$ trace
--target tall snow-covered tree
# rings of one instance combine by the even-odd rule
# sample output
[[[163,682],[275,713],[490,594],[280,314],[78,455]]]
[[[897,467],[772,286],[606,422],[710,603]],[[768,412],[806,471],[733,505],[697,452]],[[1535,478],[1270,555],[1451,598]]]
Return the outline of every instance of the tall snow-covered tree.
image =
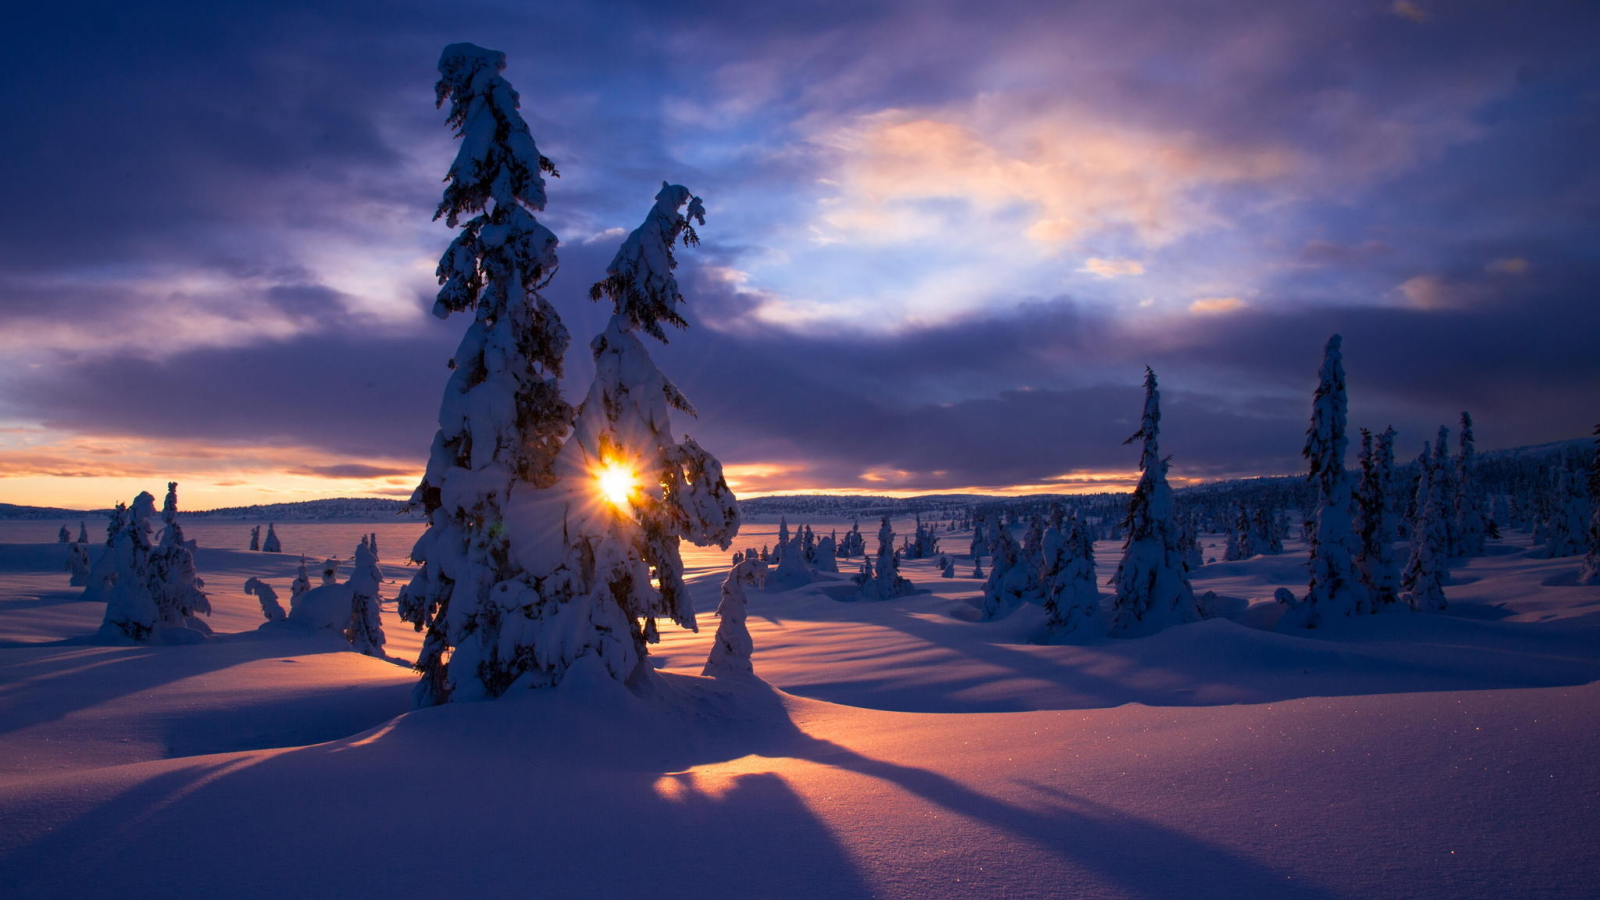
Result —
[[[1456,461],[1454,506],[1453,513],[1454,521],[1452,557],[1476,557],[1485,554],[1487,529],[1484,511],[1484,500],[1476,484],[1474,468],[1475,446],[1472,419],[1469,412],[1463,411],[1460,416],[1459,455]]]
[[[1418,459],[1419,477],[1416,499],[1417,514],[1412,526],[1411,552],[1401,577],[1402,599],[1415,611],[1431,611],[1446,608],[1447,604],[1443,588],[1448,572],[1449,534],[1445,524],[1451,513],[1446,498],[1446,488],[1441,474],[1448,469],[1447,457],[1435,447],[1431,448],[1425,441],[1423,453]]]
[[[447,45],[440,58],[436,97],[460,143],[435,217],[460,230],[439,261],[435,316],[442,319],[463,311],[472,318],[452,359],[426,472],[411,500],[425,511],[428,525],[410,554],[421,567],[397,599],[399,616],[427,633],[416,666],[423,676],[413,697],[418,706],[498,695],[526,673],[536,683],[549,683],[547,663],[533,643],[548,605],[544,585],[555,565],[543,559],[532,573],[509,545],[507,514],[513,485],[547,488],[554,484],[554,459],[572,416],[557,384],[569,338],[555,310],[539,292],[557,270],[556,236],[534,218],[546,205],[544,174],[557,174],[552,163],[540,153],[519,110],[520,96],[503,76],[505,54],[466,43]],[[563,550],[558,522],[537,539],[551,543],[558,561]]]
[[[1110,581],[1115,592],[1111,614],[1111,628],[1114,634],[1130,636],[1154,633],[1166,627],[1199,620],[1202,616],[1187,576],[1179,530],[1174,518],[1172,493],[1166,477],[1169,461],[1160,455],[1159,440],[1160,404],[1157,378],[1148,366],[1144,381],[1144,405],[1140,428],[1124,444],[1141,441],[1140,478],[1131,497],[1123,525],[1127,530],[1122,560]]]
[[[1371,611],[1376,612],[1390,608],[1398,601],[1400,572],[1394,553],[1394,543],[1397,539],[1397,519],[1392,499],[1394,459],[1393,440],[1396,433],[1392,427],[1377,436],[1375,445],[1371,433],[1362,429],[1361,476],[1357,486],[1358,531],[1362,547],[1356,561],[1369,595]]]
[[[995,531],[996,539],[991,548],[991,567],[983,588],[982,617],[987,620],[1000,618],[1024,602],[1026,587],[1030,579],[1024,568],[1024,559],[1021,547],[1012,536],[1008,528],[1000,527]]]
[[[1083,526],[1076,515],[1059,526],[1053,525],[1043,535],[1044,558],[1043,589],[1048,626],[1054,635],[1062,637],[1084,637],[1105,635],[1108,625],[1101,609],[1092,556],[1084,553],[1085,540]]]
[[[1355,562],[1361,546],[1352,522],[1352,491],[1345,463],[1347,443],[1347,403],[1340,334],[1331,336],[1325,350],[1303,453],[1309,464],[1308,476],[1318,487],[1318,504],[1310,550],[1308,595],[1286,613],[1284,624],[1313,628],[1334,617],[1360,614],[1371,610],[1370,599]]]
[[[908,595],[916,592],[913,583],[899,574],[899,562],[894,545],[895,535],[887,515],[881,517],[875,566],[871,564],[871,559],[866,557],[862,573],[854,578],[858,586],[858,596],[866,600],[886,600]]]
[[[1543,548],[1540,555],[1545,558],[1556,558],[1584,553],[1587,547],[1587,528],[1592,515],[1586,473],[1575,471],[1570,466],[1563,466],[1552,474],[1552,497],[1550,513],[1545,520]]]
[[[1588,585],[1600,585],[1600,503],[1595,503],[1589,522],[1587,534],[1587,551],[1579,575],[1579,584]],[[1588,488],[1592,498],[1600,492],[1600,438],[1598,436],[1588,475]],[[1594,434],[1600,436],[1600,425],[1596,425]]]
[[[275,532],[275,523],[269,523],[267,532],[262,544],[262,551],[270,553],[278,553],[282,552],[281,542]]]
[[[675,278],[674,244],[698,244],[691,220],[704,223],[703,203],[683,186],[664,183],[645,221],[626,238],[590,297],[611,301],[613,313],[605,330],[591,342],[596,375],[555,464],[569,548],[560,581],[564,645],[548,657],[548,672],[554,680],[583,657],[591,656],[617,681],[629,680],[658,636],[658,619],[666,619],[692,631],[697,629],[693,602],[684,583],[680,541],[728,549],[739,528],[739,513],[718,461],[687,435],[677,442],[669,419],[673,409],[695,417],[694,407],[652,360],[638,333],[665,340],[663,325],[687,326],[679,310],[684,301]],[[595,489],[605,484],[606,497]],[[790,552],[802,553],[791,541]]]
[[[747,596],[744,587],[761,583],[761,563],[756,560],[743,560],[733,565],[721,587],[720,599],[716,614],[719,618],[719,623],[707,661],[701,675],[714,677],[753,675],[752,658],[753,644],[747,625]]]
[[[64,544],[72,542],[70,533],[66,525],[61,525],[58,534],[58,542]]]
[[[351,592],[351,605],[349,621],[344,633],[354,650],[372,656],[383,656],[385,637],[381,622],[381,591],[382,577],[377,558],[367,538],[363,537],[355,552],[351,576],[347,583]]]
[[[261,526],[257,525],[252,527],[250,541],[248,549],[251,551],[260,551]]]
[[[165,500],[162,515],[165,524],[155,551],[151,557],[152,586],[164,624],[180,625],[209,635],[211,628],[195,617],[201,615],[209,616],[213,612],[207,596],[203,591],[204,582],[198,577],[194,563],[191,542],[186,541],[177,517],[177,482],[170,482]]]

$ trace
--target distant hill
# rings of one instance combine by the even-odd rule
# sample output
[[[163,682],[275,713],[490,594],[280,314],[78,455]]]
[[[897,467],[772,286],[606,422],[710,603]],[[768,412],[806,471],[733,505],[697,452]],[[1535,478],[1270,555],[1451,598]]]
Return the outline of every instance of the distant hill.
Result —
[[[294,521],[322,521],[401,518],[419,521],[424,517],[420,509],[409,511],[407,501],[373,498],[336,498],[330,499],[224,508],[206,511],[180,513],[183,519],[236,519],[285,522]]]
[[[111,510],[76,510],[48,507],[37,507],[0,503],[0,520],[48,520],[82,518],[103,518],[110,516]]]
[[[372,498],[337,498],[290,503],[268,504],[200,511],[180,510],[181,520],[218,519],[289,522],[388,519],[394,518],[419,520],[423,518],[421,511],[407,511],[406,501]],[[39,520],[108,518],[112,510],[75,510],[47,507],[34,507],[0,503],[0,520]]]

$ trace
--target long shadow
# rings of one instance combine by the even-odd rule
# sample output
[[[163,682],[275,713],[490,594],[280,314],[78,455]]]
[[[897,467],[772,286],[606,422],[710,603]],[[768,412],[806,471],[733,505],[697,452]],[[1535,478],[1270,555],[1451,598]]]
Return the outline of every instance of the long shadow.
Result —
[[[485,739],[503,722],[457,734],[450,716],[429,716],[429,710],[395,730],[220,766],[199,762],[155,777],[74,815],[18,846],[0,850],[0,882],[10,886],[7,896],[216,898],[219,884],[229,897],[339,896],[482,896],[702,898],[715,897],[866,900],[874,895],[844,848],[783,779],[768,772],[715,777],[651,770],[619,770],[539,757],[525,744]],[[476,714],[481,726],[485,711],[516,717],[529,711],[514,704],[484,704]],[[182,865],[152,867],[148,862],[187,847]]]
[[[1266,633],[1218,620],[1182,626],[1143,639],[1111,639],[1062,653],[970,636],[952,642],[950,623],[930,621],[898,608],[895,615],[875,617],[869,624],[897,630],[940,653],[952,654],[950,665],[928,666],[923,678],[904,678],[903,687],[895,687],[895,669],[861,672],[877,679],[785,686],[795,694],[852,705],[912,712],[1017,711],[1046,708],[1106,708],[1133,702],[1154,706],[1199,706],[1241,702],[1273,702],[1319,696],[1574,685],[1600,678],[1593,623],[1582,618],[1556,623],[1511,623],[1450,616],[1399,614],[1373,617],[1303,634]],[[989,690],[1010,677],[1020,682],[1016,698],[956,698],[962,692]],[[1024,682],[1042,682],[1059,686],[1060,694],[1045,697]],[[1349,677],[1332,684],[1328,673],[1347,670]],[[1207,629],[1204,640],[1185,641],[1199,633],[1191,629]],[[1090,667],[1111,669],[1107,675],[1093,672]],[[924,683],[937,676],[937,687]],[[977,671],[967,661],[983,664]]]
[[[799,760],[872,778],[984,827],[962,847],[975,856],[1002,859],[1018,841],[1137,897],[1187,897],[1198,884],[1217,896],[1337,900],[1337,896],[1230,850],[1160,824],[1048,788],[1034,788],[1035,797],[1054,793],[1048,805],[1028,807],[983,793],[940,773],[871,757],[846,746],[805,734],[789,715],[780,694],[755,681],[731,699],[744,716],[711,728],[691,715],[680,724],[699,738],[674,742],[665,719],[633,735],[634,722],[616,720],[597,733],[567,730],[559,707],[497,702],[469,710],[428,710],[351,740],[274,754],[183,764],[103,800],[87,800],[69,783],[85,807],[57,822],[29,822],[35,833],[1,842],[0,880],[13,888],[8,897],[154,895],[211,899],[223,883],[231,897],[289,897],[312,885],[323,896],[505,895],[793,898],[867,898],[874,893],[851,853],[865,854],[901,881],[922,862],[898,856],[896,834],[913,834],[925,821],[916,809],[850,808],[849,797],[834,798],[844,814],[870,817],[886,828],[860,847],[846,848],[781,774],[694,772],[695,766],[752,756]],[[151,868],[148,861],[183,847],[193,848],[180,865]],[[370,865],[399,852],[406,865]],[[659,741],[671,745],[661,755],[639,750]],[[619,733],[640,745],[617,753]],[[1037,894],[1058,896],[1060,885],[1042,884]]]
[[[137,693],[241,665],[272,658],[342,652],[330,643],[299,635],[270,636],[249,632],[236,635],[222,635],[204,644],[165,646],[111,646],[86,638],[0,649],[0,735],[51,722]],[[348,690],[345,686],[329,685],[328,692]]]

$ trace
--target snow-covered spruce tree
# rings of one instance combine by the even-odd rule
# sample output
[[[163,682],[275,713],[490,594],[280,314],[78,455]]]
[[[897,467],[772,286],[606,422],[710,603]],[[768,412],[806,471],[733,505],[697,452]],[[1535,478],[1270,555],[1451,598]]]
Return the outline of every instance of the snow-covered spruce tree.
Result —
[[[815,553],[815,566],[818,572],[838,573],[838,569],[835,537],[831,534],[820,539],[817,543]]]
[[[1168,626],[1197,621],[1202,617],[1186,573],[1177,525],[1174,519],[1172,493],[1166,478],[1168,460],[1159,454],[1159,394],[1155,373],[1147,366],[1144,382],[1145,397],[1140,429],[1123,443],[1142,442],[1139,466],[1142,473],[1134,491],[1123,523],[1127,531],[1122,560],[1110,581],[1115,591],[1111,615],[1111,631],[1116,634],[1128,636],[1151,634]]]
[[[80,526],[76,542],[80,544],[88,544],[88,539],[86,524],[84,521],[80,520]]]
[[[675,278],[674,244],[699,242],[690,221],[705,222],[701,201],[681,185],[663,184],[645,221],[626,238],[590,297],[609,301],[614,311],[605,330],[592,341],[595,378],[555,464],[569,550],[552,584],[558,606],[548,609],[549,625],[530,620],[521,635],[530,647],[541,643],[540,629],[557,629],[561,644],[540,646],[540,677],[553,684],[585,656],[616,681],[628,681],[642,665],[648,644],[659,640],[657,620],[664,618],[692,631],[697,629],[693,604],[683,580],[680,540],[727,550],[739,529],[739,513],[718,461],[688,436],[676,442],[669,418],[673,409],[695,416],[691,403],[654,364],[638,333],[664,340],[663,324],[687,327],[679,309],[684,301]],[[596,488],[603,483],[622,489],[605,498]],[[793,541],[786,551],[802,553]]]
[[[857,579],[867,576],[864,580],[858,580],[858,595],[864,600],[886,600],[909,595],[917,591],[911,581],[899,575],[898,559],[894,547],[894,533],[887,514],[881,518],[875,564],[863,569],[863,573]]]
[[[275,527],[274,523],[269,523],[267,532],[262,544],[262,551],[270,553],[278,553],[282,552],[281,542],[275,532]]]
[[[207,595],[203,592],[204,582],[198,577],[194,563],[191,542],[187,542],[177,521],[177,482],[170,482],[164,504],[162,515],[165,524],[156,548],[150,558],[151,588],[164,625],[187,628],[207,635],[212,631],[197,615],[209,616],[212,611]]]
[[[1564,465],[1552,474],[1552,500],[1550,513],[1545,521],[1544,533],[1545,539],[1544,546],[1539,555],[1544,558],[1556,558],[1584,553],[1588,545],[1587,530],[1591,512],[1586,473],[1575,471]]]
[[[299,597],[311,588],[305,556],[301,554],[296,577],[291,585],[291,608],[298,601]]]
[[[1023,588],[1028,580],[1027,576],[1022,570],[1022,549],[1006,528],[1000,526],[995,533],[997,538],[991,549],[991,567],[983,588],[982,618],[989,620],[1000,618],[1023,602]]]
[[[1423,451],[1417,461],[1420,474],[1416,499],[1417,514],[1412,527],[1411,552],[1401,577],[1402,599],[1415,611],[1430,611],[1447,607],[1443,586],[1448,576],[1447,564],[1449,535],[1444,523],[1451,512],[1446,502],[1441,472],[1447,468],[1446,457],[1425,442]]]
[[[68,544],[72,542],[70,533],[66,525],[62,525],[58,532],[58,543]]]
[[[1052,525],[1043,536],[1044,556],[1043,592],[1048,625],[1054,637],[1103,636],[1107,630],[1107,624],[1100,607],[1098,588],[1095,579],[1092,559],[1083,555],[1084,542],[1078,517],[1074,516],[1060,527]]]
[[[68,558],[65,564],[65,570],[69,572],[69,585],[77,587],[87,586],[89,582],[90,568],[90,560],[87,544],[80,542],[69,543]]]
[[[719,604],[716,612],[719,622],[711,650],[702,672],[703,676],[718,677],[753,675],[752,659],[753,643],[747,627],[747,596],[744,587],[760,584],[759,561],[747,560],[734,564],[722,585]]]
[[[773,555],[777,558],[778,562],[770,582],[785,589],[807,584],[812,581],[811,571],[803,545],[803,529],[786,538],[787,528],[781,524],[778,543]]]
[[[260,551],[260,536],[261,528],[258,524],[257,526],[252,527],[250,541],[248,549],[251,551]]]
[[[838,552],[841,558],[853,558],[865,555],[865,540],[859,529],[859,519],[855,519],[849,532],[841,539]]]
[[[325,586],[332,585],[337,583],[337,576],[341,561],[335,557],[330,557],[325,559],[320,568],[321,586]]]
[[[380,616],[382,574],[368,538],[364,537],[356,549],[351,576],[347,583],[351,591],[350,619],[343,635],[356,651],[372,656],[382,656],[385,639]]]
[[[150,578],[149,558],[154,549],[153,526],[155,515],[154,496],[142,491],[128,507],[118,503],[113,514],[107,549],[91,575],[91,582],[85,593],[85,599],[90,599],[90,593],[101,593],[107,605],[101,628],[102,635],[120,634],[134,640],[146,640],[159,622],[159,612],[149,590]],[[94,576],[103,574],[103,581],[98,581]]]
[[[1474,462],[1475,450],[1472,419],[1469,412],[1463,411],[1460,416],[1459,453],[1456,463],[1454,509],[1454,545],[1451,555],[1457,557],[1476,557],[1485,554],[1487,529],[1484,512],[1485,503],[1475,483]]]
[[[439,261],[435,317],[467,311],[472,319],[453,358],[426,471],[411,500],[425,511],[428,525],[410,554],[421,567],[396,600],[400,618],[427,632],[416,666],[423,676],[413,697],[418,706],[498,695],[526,671],[548,684],[533,637],[501,636],[505,621],[515,621],[519,634],[543,615],[545,571],[530,573],[509,547],[505,513],[513,484],[548,487],[554,483],[553,461],[572,416],[557,383],[569,338],[555,311],[539,292],[557,269],[556,237],[533,217],[547,204],[543,173],[557,174],[551,162],[539,152],[519,111],[519,95],[502,76],[505,54],[468,44],[451,44],[440,55],[437,104],[450,103],[447,121],[461,142],[434,218],[461,229]],[[559,526],[544,539],[560,546]]]
[[[255,595],[258,599],[266,622],[281,622],[287,618],[287,613],[279,602],[277,593],[270,585],[256,577],[252,577],[244,584],[244,590],[247,595]]]
[[[1361,476],[1357,489],[1358,527],[1362,547],[1356,561],[1371,601],[1371,611],[1377,612],[1392,608],[1399,598],[1399,566],[1394,554],[1394,543],[1397,539],[1397,519],[1391,495],[1392,491],[1394,462],[1393,441],[1396,432],[1391,426],[1378,436],[1375,444],[1369,431],[1362,429]]]
[[[141,641],[159,637],[164,631],[171,639],[190,639],[210,633],[210,628],[195,616],[211,614],[210,605],[195,571],[191,550],[184,544],[182,532],[176,521],[176,483],[170,484],[164,514],[165,526],[158,539],[153,530],[156,514],[153,495],[142,491],[128,508],[119,507],[113,518],[114,532],[107,550],[111,574],[105,580],[106,613],[100,630],[103,635],[117,635]]]
[[[773,561],[781,565],[791,539],[790,531],[787,525],[786,517],[780,515],[780,523],[777,535],[777,541],[773,548],[772,557]]]
[[[1361,546],[1352,523],[1352,494],[1349,476],[1344,466],[1347,443],[1347,403],[1340,334],[1331,336],[1325,350],[1303,453],[1309,464],[1308,476],[1318,487],[1318,503],[1310,550],[1308,595],[1285,614],[1282,624],[1314,628],[1335,617],[1355,615],[1371,611],[1370,598],[1355,563]]]

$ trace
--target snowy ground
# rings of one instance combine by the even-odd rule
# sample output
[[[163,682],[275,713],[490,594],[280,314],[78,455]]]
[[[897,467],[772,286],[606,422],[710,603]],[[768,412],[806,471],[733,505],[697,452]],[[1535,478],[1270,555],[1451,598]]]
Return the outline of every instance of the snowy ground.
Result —
[[[655,652],[663,676],[646,697],[578,679],[559,692],[408,713],[409,670],[308,637],[256,635],[260,607],[241,588],[255,574],[286,590],[298,557],[208,548],[204,540],[196,561],[212,592],[218,640],[204,646],[110,647],[91,642],[103,608],[76,601],[57,544],[0,543],[0,897],[528,896],[537,898],[1042,897],[1478,898],[1596,896],[1600,826],[1600,588],[1571,586],[1577,560],[1532,560],[1515,544],[1457,570],[1448,615],[1375,617],[1306,635],[1268,632],[1274,587],[1304,588],[1304,552],[1203,567],[1196,588],[1217,592],[1234,617],[1080,648],[1037,644],[1043,612],[1028,607],[997,623],[972,621],[975,579],[939,579],[930,562],[908,562],[907,574],[931,592],[884,603],[849,602],[841,579],[784,592],[751,592],[758,684],[725,684],[697,677],[716,619],[702,615],[702,635],[669,633]],[[720,576],[713,555],[689,556],[699,608],[712,609]],[[387,606],[390,653],[409,660],[419,643]],[[1116,564],[1115,547],[1099,544],[1102,580]]]

